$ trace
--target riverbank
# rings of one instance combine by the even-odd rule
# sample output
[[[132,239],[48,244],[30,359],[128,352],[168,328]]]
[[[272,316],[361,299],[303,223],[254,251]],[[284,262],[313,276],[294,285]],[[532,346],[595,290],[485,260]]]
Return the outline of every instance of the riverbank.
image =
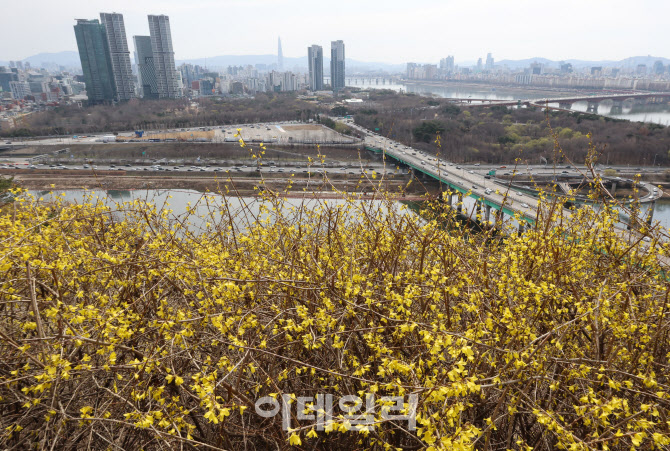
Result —
[[[546,88],[527,86],[520,86],[515,84],[491,83],[485,81],[477,82],[471,80],[465,81],[450,80],[448,81],[431,81],[409,80],[402,80],[402,83],[406,85],[447,88],[469,89],[480,90],[487,87],[491,93],[497,93],[499,87],[504,91],[513,91],[522,94],[528,92],[536,93],[540,97],[553,96],[565,94],[583,94],[586,92],[596,92],[596,90],[588,89],[552,88]]]
[[[383,189],[388,192],[403,192],[407,195],[419,195],[426,192],[425,186],[418,183],[409,184],[409,175],[390,175],[384,178],[374,178],[370,175],[329,174],[326,178],[315,172],[306,177],[301,174],[281,174],[233,173],[192,172],[167,174],[156,171],[133,172],[129,171],[107,171],[73,170],[64,171],[44,170],[19,171],[13,170],[0,170],[0,175],[11,175],[20,187],[32,190],[49,190],[106,189],[124,190],[147,189],[173,189],[194,190],[202,192],[234,192],[245,195],[253,194],[265,189],[293,193],[309,191],[335,191],[365,193]]]

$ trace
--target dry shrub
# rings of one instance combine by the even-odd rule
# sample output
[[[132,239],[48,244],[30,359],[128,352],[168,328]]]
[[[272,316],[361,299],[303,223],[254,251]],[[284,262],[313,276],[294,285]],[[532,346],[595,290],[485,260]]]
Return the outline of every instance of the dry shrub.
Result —
[[[0,219],[0,440],[3,448],[100,449],[303,449],[647,449],[668,447],[669,368],[667,246],[652,229],[653,243],[627,241],[613,227],[614,213],[580,209],[570,221],[544,215],[524,234],[470,234],[438,203],[425,218],[402,211],[390,200],[325,202],[295,208],[269,193],[262,209],[232,209],[225,195],[211,205],[211,214],[171,220],[168,209],[139,201],[110,208],[93,200],[80,206],[22,200]],[[418,394],[417,431],[408,430],[408,421],[385,418],[377,404],[370,430],[352,430],[337,408],[325,431],[316,431],[315,420],[298,420],[294,401],[290,431],[283,431],[280,415],[265,419],[254,412],[254,403],[262,397],[333,395],[334,399],[368,393],[392,396]],[[189,220],[204,228],[196,233]]]

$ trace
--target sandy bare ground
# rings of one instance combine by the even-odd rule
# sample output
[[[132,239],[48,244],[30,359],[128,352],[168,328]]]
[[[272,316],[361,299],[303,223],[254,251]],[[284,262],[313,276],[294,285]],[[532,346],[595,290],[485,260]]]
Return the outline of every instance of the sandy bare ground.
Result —
[[[130,142],[126,143],[109,143],[104,145],[88,144],[83,144],[56,146],[28,146],[7,151],[0,154],[0,161],[4,159],[12,160],[23,159],[45,154],[54,159],[53,151],[68,148],[67,152],[59,157],[63,160],[67,160],[72,153],[75,159],[119,162],[123,159],[138,161],[145,159],[148,163],[155,159],[163,158],[185,160],[191,160],[201,157],[202,159],[239,161],[240,160],[250,160],[250,154],[259,150],[257,145],[251,143],[252,152],[247,148],[240,147],[238,143],[186,143],[182,142],[170,143]],[[268,145],[263,158],[267,161],[306,162],[308,157],[314,158],[317,153],[317,148],[298,146],[278,146]],[[378,158],[363,149],[354,148],[324,147],[319,151],[326,157],[326,163],[342,162],[353,163],[360,161],[365,164]]]
[[[122,171],[103,171],[97,172],[72,170],[65,173],[58,171],[39,171],[23,172],[0,170],[11,174],[18,185],[26,189],[36,190],[123,189],[188,189],[200,191],[254,193],[263,187],[277,191],[285,191],[298,194],[313,191],[331,191],[335,188],[346,192],[371,192],[380,187],[389,192],[397,192],[407,186],[409,178],[405,177],[382,181],[363,178],[345,177],[330,178],[326,181],[317,176],[310,178],[290,178],[284,175],[278,175],[265,178],[244,176],[246,174],[174,174],[167,176],[161,173],[148,173],[135,174]],[[422,187],[415,183],[410,185],[412,190],[409,194],[422,193]]]

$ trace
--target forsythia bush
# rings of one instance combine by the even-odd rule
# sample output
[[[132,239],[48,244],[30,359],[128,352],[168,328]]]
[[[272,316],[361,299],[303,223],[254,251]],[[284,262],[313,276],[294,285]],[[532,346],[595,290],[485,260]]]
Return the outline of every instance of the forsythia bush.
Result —
[[[81,205],[20,200],[0,217],[0,442],[6,449],[432,449],[570,449],[667,449],[670,445],[670,307],[666,269],[669,247],[653,229],[651,242],[626,239],[612,227],[615,216],[611,211],[578,210],[570,221],[541,216],[524,234],[471,234],[436,205],[428,219],[402,211],[389,201],[325,201],[305,207],[290,207],[268,194],[263,208],[232,211],[224,195],[208,217],[181,221],[170,220],[169,211],[141,201],[112,207],[91,200]],[[374,395],[371,417],[361,426],[337,401]],[[263,398],[275,400],[281,411],[272,417],[257,414],[256,405]],[[298,398],[332,395],[332,410]],[[394,419],[387,397],[402,396]],[[331,418],[319,427],[318,418]],[[415,415],[410,396],[416,396]]]

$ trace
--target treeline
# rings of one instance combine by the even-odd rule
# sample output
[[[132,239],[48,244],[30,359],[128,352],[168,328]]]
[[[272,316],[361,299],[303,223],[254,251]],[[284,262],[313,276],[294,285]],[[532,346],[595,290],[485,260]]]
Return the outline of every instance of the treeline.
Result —
[[[292,93],[260,94],[253,99],[200,99],[193,101],[186,99],[166,100],[134,100],[116,105],[99,105],[81,108],[75,105],[69,105],[30,115],[16,128],[2,135],[10,137],[21,137],[80,134],[148,129],[165,129],[258,122],[267,122],[287,120],[303,120],[314,119],[319,112],[327,112],[327,109],[321,110],[313,104],[300,100]]]

